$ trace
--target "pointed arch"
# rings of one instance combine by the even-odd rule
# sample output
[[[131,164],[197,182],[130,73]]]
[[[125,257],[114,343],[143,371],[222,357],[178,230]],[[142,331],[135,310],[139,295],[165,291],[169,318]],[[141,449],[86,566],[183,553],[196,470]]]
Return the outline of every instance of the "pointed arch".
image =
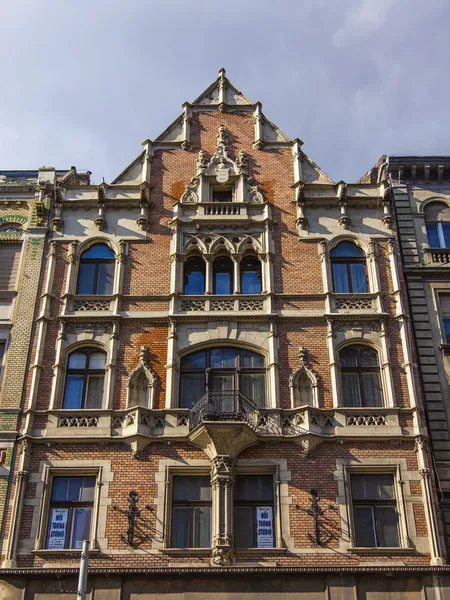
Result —
[[[127,386],[127,407],[134,407],[153,408],[156,385],[156,379],[155,374],[151,371],[150,366],[147,346],[142,346],[140,352],[138,365],[129,376]]]
[[[305,405],[313,406],[318,408],[318,382],[317,377],[313,370],[308,366],[307,359],[307,351],[302,346],[299,350],[299,367],[290,374],[289,382],[291,393],[291,403],[293,409]]]

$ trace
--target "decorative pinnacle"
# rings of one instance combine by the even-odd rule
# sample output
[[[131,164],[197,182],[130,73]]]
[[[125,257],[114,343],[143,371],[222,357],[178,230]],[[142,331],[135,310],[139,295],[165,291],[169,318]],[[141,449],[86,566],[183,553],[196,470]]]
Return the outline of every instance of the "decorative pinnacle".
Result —
[[[219,76],[225,77],[226,73],[225,68],[221,67],[223,68],[220,68],[218,72],[219,74]]]

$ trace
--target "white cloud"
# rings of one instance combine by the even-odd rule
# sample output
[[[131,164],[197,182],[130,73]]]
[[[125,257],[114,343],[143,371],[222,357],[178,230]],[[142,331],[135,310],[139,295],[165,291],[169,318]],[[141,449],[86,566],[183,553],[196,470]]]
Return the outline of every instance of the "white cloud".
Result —
[[[332,42],[335,47],[342,47],[363,39],[369,34],[381,28],[388,18],[390,10],[393,5],[393,0],[360,0],[362,1],[350,0],[349,9],[346,13],[343,26],[336,30],[332,37]]]

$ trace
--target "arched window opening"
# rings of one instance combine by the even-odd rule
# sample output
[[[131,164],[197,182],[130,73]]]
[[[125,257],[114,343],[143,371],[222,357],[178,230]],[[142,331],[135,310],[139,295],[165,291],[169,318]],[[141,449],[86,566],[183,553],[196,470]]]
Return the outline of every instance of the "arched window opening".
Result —
[[[189,295],[203,295],[205,291],[205,278],[206,266],[204,260],[200,257],[191,257],[185,262],[184,269],[184,294]]]
[[[92,246],[81,255],[78,275],[77,290],[77,294],[86,295],[90,294],[95,295],[111,295],[113,291],[115,264],[115,255],[106,244],[96,244]]]
[[[335,293],[368,293],[365,255],[356,245],[350,242],[340,242],[331,252],[331,257],[333,280],[333,288]]]
[[[263,356],[252,351],[230,347],[217,347],[193,353],[183,357],[181,361],[180,394],[180,407],[189,408],[207,393],[211,393],[211,398],[217,398],[225,404],[237,393],[242,393],[259,407],[265,406],[265,380],[266,376],[265,361]]]
[[[342,382],[343,405],[347,407],[379,407],[383,406],[383,402],[379,364],[377,352],[373,349],[363,345],[353,345],[344,349],[340,353],[340,359]]]
[[[442,202],[432,202],[425,207],[425,218],[428,241],[431,248],[450,248],[450,207],[446,204]]]
[[[253,256],[243,257],[240,264],[241,284],[241,290],[242,294],[261,294],[262,288],[262,284],[261,261],[256,257]]]
[[[219,295],[228,295],[233,293],[234,289],[234,266],[232,260],[226,256],[215,258],[213,265],[213,274],[214,284],[213,293]]]
[[[63,407],[65,409],[97,409],[102,407],[102,402],[104,385],[106,358],[106,353],[102,352],[95,348],[86,348],[86,349],[74,351],[69,355],[66,378]]]

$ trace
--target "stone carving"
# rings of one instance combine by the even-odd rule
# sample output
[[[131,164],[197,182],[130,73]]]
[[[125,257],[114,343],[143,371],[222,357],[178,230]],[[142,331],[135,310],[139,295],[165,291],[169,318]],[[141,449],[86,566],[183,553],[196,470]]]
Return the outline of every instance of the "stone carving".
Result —
[[[248,175],[249,164],[248,160],[248,156],[246,152],[244,151],[240,151],[238,155],[238,157],[236,163],[239,175],[242,177],[247,177]]]
[[[291,391],[291,399],[292,407],[307,405],[313,406],[317,404],[318,381],[315,373],[309,364],[307,349],[301,346],[298,351],[299,366],[296,370],[292,371],[289,377],[289,383]]]
[[[212,565],[224,567],[232,566],[234,562],[234,552],[232,548],[215,547],[212,551],[212,556],[211,561]]]
[[[188,417],[184,415],[179,415],[177,421],[177,426],[181,427],[182,426],[187,426],[188,424]]]
[[[359,328],[363,329],[366,328],[371,331],[378,332],[381,330],[381,325],[379,321],[334,321],[332,327],[334,332],[340,332],[344,331],[348,329],[355,329]]]
[[[197,174],[202,175],[206,173],[206,170],[208,166],[208,160],[206,152],[204,150],[200,150],[198,154],[197,161],[196,159]]]
[[[184,193],[181,198],[181,202],[184,204],[196,204],[198,201],[197,195],[191,190],[187,189]]]
[[[206,310],[205,305],[205,301],[201,300],[183,300],[181,304],[181,311],[183,312],[198,311],[204,311]]]
[[[305,457],[310,460],[314,460],[317,456],[317,446],[323,441],[315,438],[305,438],[300,441],[300,444],[305,453]]]
[[[133,412],[131,413],[130,413],[126,416],[124,424],[125,427],[130,426],[135,424],[136,417],[137,413]]]
[[[212,300],[210,306],[210,310],[213,311],[223,311],[234,310],[234,300]]]
[[[66,324],[65,333],[70,334],[77,334],[86,331],[94,331],[99,334],[104,333],[112,334],[113,330],[113,324],[109,322],[71,322]]]
[[[264,310],[264,300],[245,300],[241,299],[239,302],[239,309],[243,311]]]
[[[361,298],[357,296],[342,298],[336,298],[336,309],[345,309],[358,310],[369,309],[373,308],[372,298]]]
[[[387,425],[387,419],[386,415],[379,414],[367,415],[353,414],[355,415],[349,415],[346,420],[346,426],[372,426]]]
[[[150,368],[149,351],[147,346],[141,346],[138,365],[129,376],[127,386],[128,390],[127,397],[127,406],[141,406],[147,408],[152,408],[156,384],[156,377]]]
[[[110,301],[102,300],[74,300],[73,305],[73,311],[97,311],[110,310]]]
[[[264,201],[263,195],[261,193],[258,189],[256,185],[252,186],[249,186],[248,198],[248,202],[251,203],[263,203]]]
[[[60,417],[58,424],[58,427],[65,427],[69,428],[82,427],[98,427],[98,416],[68,416]]]

